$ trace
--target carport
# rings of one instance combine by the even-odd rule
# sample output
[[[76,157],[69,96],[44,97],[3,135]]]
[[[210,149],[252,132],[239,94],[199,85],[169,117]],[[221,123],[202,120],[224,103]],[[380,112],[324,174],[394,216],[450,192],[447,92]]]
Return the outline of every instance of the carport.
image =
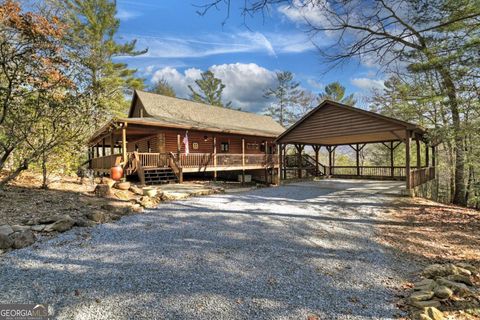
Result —
[[[417,125],[329,100],[325,100],[317,107],[303,117],[277,138],[277,142],[280,158],[279,179],[287,179],[287,173],[295,173],[296,178],[302,178],[302,174],[341,178],[354,178],[404,180],[408,191],[428,181],[435,179],[436,151],[436,144],[429,141],[426,135],[426,130]],[[374,143],[383,144],[390,152],[390,164],[383,166],[366,166],[360,165],[360,151],[368,144]],[[340,146],[350,146],[356,154],[356,166],[334,166],[334,150]],[[394,163],[394,152],[401,143],[405,144],[405,165],[399,166]],[[319,152],[323,146],[328,153],[328,164],[319,163]],[[315,153],[314,157],[303,153],[305,146],[311,146]],[[416,147],[416,162],[412,162],[411,156],[412,140]],[[286,155],[287,145],[293,145],[296,151],[295,155]],[[422,151],[424,160],[422,165]]]

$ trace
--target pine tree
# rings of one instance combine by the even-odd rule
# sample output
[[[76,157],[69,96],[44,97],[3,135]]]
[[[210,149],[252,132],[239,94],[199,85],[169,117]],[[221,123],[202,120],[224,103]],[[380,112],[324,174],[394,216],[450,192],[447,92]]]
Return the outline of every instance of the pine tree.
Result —
[[[162,95],[172,97],[176,97],[176,95],[175,91],[165,78],[162,78],[156,82],[152,87],[150,90],[151,92]]]
[[[265,90],[264,97],[270,99],[274,99],[270,106],[265,110],[265,114],[272,117],[285,127],[290,125],[296,121],[295,112],[295,107],[301,98],[302,93],[299,88],[300,84],[296,81],[294,81],[292,72],[287,71],[277,72],[277,87]]]
[[[116,41],[115,36],[119,27],[119,20],[115,17],[116,11],[116,1],[104,0],[59,0],[65,11],[65,19],[71,29],[68,35],[70,44],[74,49],[75,57],[84,68],[81,81],[85,82],[85,91],[90,93],[91,103],[98,109],[97,126],[101,124],[105,119],[113,115],[124,115],[129,105],[125,97],[129,89],[143,89],[143,80],[135,76],[136,69],[129,69],[126,63],[114,62],[113,58],[120,56],[133,56],[145,53],[146,51],[136,51],[136,40],[121,44]]]
[[[216,78],[212,72],[208,70],[201,74],[201,79],[195,80],[196,84],[200,90],[200,93],[194,90],[190,84],[188,87],[191,92],[191,99],[194,101],[203,103],[215,106],[231,108],[231,102],[226,103],[228,104],[223,104],[222,99],[222,94],[225,86],[220,79]]]
[[[346,91],[345,87],[343,86],[338,82],[333,82],[325,86],[324,93],[320,93],[318,98],[319,102],[320,102],[327,99],[342,103],[351,106],[355,104],[356,102],[354,98],[353,94],[351,94],[347,96],[345,95]]]

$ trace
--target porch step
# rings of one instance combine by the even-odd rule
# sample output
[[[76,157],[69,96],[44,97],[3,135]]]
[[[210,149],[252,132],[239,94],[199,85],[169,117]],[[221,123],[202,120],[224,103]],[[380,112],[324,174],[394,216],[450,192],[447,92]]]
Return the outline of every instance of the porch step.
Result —
[[[159,184],[171,183],[175,183],[179,181],[178,180],[175,174],[171,168],[167,167],[163,168],[149,168],[144,170],[145,179],[145,183],[148,185]]]

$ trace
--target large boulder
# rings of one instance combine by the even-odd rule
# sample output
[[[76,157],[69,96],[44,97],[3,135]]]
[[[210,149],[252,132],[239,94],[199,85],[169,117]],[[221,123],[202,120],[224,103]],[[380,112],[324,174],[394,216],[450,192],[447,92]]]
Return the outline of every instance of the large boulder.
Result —
[[[113,188],[113,187],[116,183],[116,181],[110,178],[106,177],[102,177],[101,182],[102,184],[106,184],[107,185],[111,188]]]
[[[454,274],[459,274],[459,270],[458,269],[455,265],[451,264],[433,264],[428,266],[424,269],[422,274],[427,278],[433,279],[439,277],[443,277]]]
[[[0,234],[0,249],[6,249],[11,248],[12,244],[13,246],[13,242],[8,235]]]
[[[447,299],[453,295],[453,291],[449,288],[447,286],[441,285],[439,286],[437,286],[434,291],[435,296],[441,299]]]
[[[414,290],[419,291],[431,291],[435,288],[436,284],[434,280],[430,279],[424,279],[420,281],[415,283],[414,284]]]
[[[429,307],[425,309],[424,312],[431,320],[442,320],[444,319],[443,314],[441,311],[434,307]]]
[[[443,278],[439,278],[438,280],[437,278],[437,283],[440,285],[446,286],[447,287],[454,291],[458,296],[463,297],[467,296],[472,295],[472,292],[465,284],[456,282]]]
[[[6,224],[5,225],[1,225],[0,228],[0,235],[3,235],[8,236],[13,233],[14,233],[14,231],[10,225]]]
[[[133,193],[140,196],[143,196],[144,192],[143,189],[140,188],[134,185],[132,185],[129,190]]]
[[[20,232],[30,230],[30,226],[22,225],[12,225],[12,228],[14,232]]]
[[[70,229],[74,226],[75,222],[76,221],[69,216],[70,215],[66,215],[64,216],[53,223],[45,227],[44,231],[49,232],[57,231],[58,232],[64,232]]]
[[[434,292],[430,291],[415,291],[410,297],[411,301],[424,301],[432,299],[434,295]]]
[[[101,197],[109,197],[114,195],[112,190],[110,186],[107,184],[98,184],[95,189],[94,192],[96,196]]]
[[[92,221],[99,223],[103,223],[107,221],[108,219],[108,215],[102,211],[98,210],[97,210],[90,212],[85,216]]]
[[[77,217],[75,220],[75,226],[82,227],[90,227],[95,225],[96,224],[92,221],[88,219],[86,219],[82,217]]]
[[[32,231],[30,230],[27,230],[19,232],[15,232],[11,237],[13,241],[13,248],[18,249],[28,246],[34,243],[35,241],[35,237]]]

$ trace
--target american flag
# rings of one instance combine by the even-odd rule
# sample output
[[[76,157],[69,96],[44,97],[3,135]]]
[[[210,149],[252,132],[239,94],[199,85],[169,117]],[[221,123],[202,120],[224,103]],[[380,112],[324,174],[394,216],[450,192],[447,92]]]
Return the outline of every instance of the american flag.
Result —
[[[187,130],[183,139],[183,143],[185,146],[185,154],[189,154],[189,143],[188,136],[188,132]]]

